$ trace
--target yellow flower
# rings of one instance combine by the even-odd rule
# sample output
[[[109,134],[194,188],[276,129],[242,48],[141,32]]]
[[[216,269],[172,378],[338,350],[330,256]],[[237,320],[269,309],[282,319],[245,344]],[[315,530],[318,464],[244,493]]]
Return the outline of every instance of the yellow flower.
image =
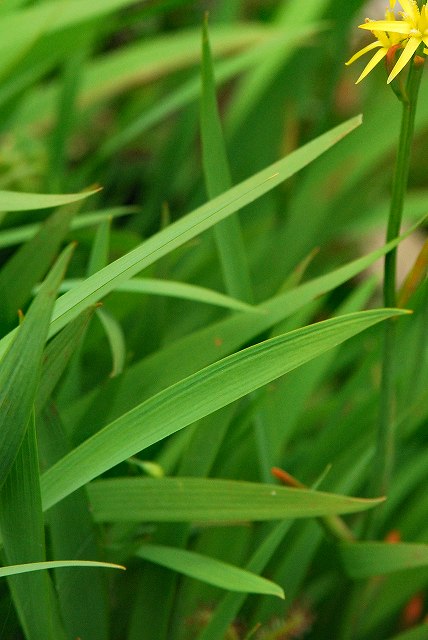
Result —
[[[349,65],[366,53],[377,48],[380,48],[371,59],[355,83],[357,84],[366,77],[381,60],[387,56],[389,50],[393,47],[399,45],[405,36],[397,33],[375,28],[374,26],[377,22],[367,19],[366,24],[363,26],[371,31],[378,40],[361,49],[344,64]],[[394,13],[390,10],[386,10],[384,23],[393,24],[396,22]],[[393,6],[392,1],[390,6]]]
[[[390,83],[413,57],[422,42],[428,47],[428,9],[425,3],[420,10],[417,4],[416,0],[400,0],[403,11],[398,13],[402,19],[398,20],[392,19],[389,15],[384,21],[371,21],[360,26],[360,28],[369,30],[374,32],[379,39],[379,33],[387,34],[389,38],[398,38],[404,50],[392,70],[386,82]],[[391,7],[395,6],[395,0],[391,0]]]

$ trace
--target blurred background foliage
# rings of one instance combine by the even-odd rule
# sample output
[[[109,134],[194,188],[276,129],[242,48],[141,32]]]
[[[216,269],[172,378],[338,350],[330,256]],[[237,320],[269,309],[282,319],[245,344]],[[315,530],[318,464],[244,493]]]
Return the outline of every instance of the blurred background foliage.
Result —
[[[355,27],[367,16],[378,17],[385,7],[359,0],[91,0],[4,0],[0,5],[0,190],[72,194],[98,184],[103,188],[82,204],[71,226],[48,244],[30,246],[31,261],[22,251],[34,233],[33,224],[48,220],[47,210],[0,213],[1,291],[4,307],[0,321],[3,336],[17,324],[16,307],[27,308],[31,295],[65,238],[79,241],[66,279],[85,278],[208,200],[201,147],[201,36],[204,13],[208,12],[218,103],[232,184],[239,183],[357,113],[363,113],[363,125],[313,163],[239,212],[253,301],[257,304],[366,254],[383,244],[394,155],[399,129],[400,105],[388,87],[382,64],[358,87],[358,63],[347,69],[343,64],[365,40]],[[48,556],[91,554],[128,564],[127,574],[107,577],[97,570],[91,583],[84,571],[56,570],[55,577],[68,639],[76,636],[76,619],[83,623],[82,640],[244,640],[286,640],[290,638],[382,640],[426,638],[424,591],[428,582],[428,566],[402,569],[385,577],[354,581],[343,567],[344,559],[314,519],[283,522],[281,531],[270,523],[162,523],[140,522],[94,523],[74,494],[48,512]],[[279,379],[109,471],[107,476],[194,476],[272,482],[271,466],[282,467],[310,487],[333,465],[321,484],[322,491],[366,496],[378,409],[380,327],[375,327]],[[103,426],[162,389],[223,356],[261,340],[333,316],[381,305],[379,270],[322,290],[306,306],[224,343],[220,323],[232,315],[222,307],[176,297],[115,291],[103,300],[105,317],[93,318],[67,357],[59,383],[52,393],[51,415],[40,420],[40,459],[44,469],[68,451],[49,446],[49,425],[59,422],[72,448]],[[399,434],[396,475],[389,499],[378,518],[376,538],[383,541],[393,531],[402,541],[424,543],[427,537],[427,288],[424,278],[415,294],[408,291],[406,303],[415,313],[399,322],[398,420]],[[144,540],[194,551],[260,572],[284,588],[286,601],[259,595],[237,597],[134,556]],[[140,274],[144,277],[188,283],[227,294],[213,234],[209,231],[167,254]],[[428,182],[425,168],[428,124],[428,81],[422,81],[405,225],[417,222],[428,209]],[[0,585],[0,638],[23,638],[6,585]],[[421,228],[401,250],[401,280],[411,270],[427,236]],[[362,515],[346,519],[358,537],[364,528]],[[89,591],[85,618],[77,592],[85,582]],[[211,331],[217,355],[206,343],[205,330]],[[78,550],[64,541],[76,535]],[[111,230],[99,222],[111,218]]]

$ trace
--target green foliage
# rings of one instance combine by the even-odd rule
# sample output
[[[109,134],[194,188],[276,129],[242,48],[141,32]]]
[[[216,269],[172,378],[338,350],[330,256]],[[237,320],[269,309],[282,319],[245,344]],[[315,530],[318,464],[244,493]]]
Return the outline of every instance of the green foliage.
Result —
[[[291,640],[414,640],[427,637],[423,592],[428,585],[426,512],[428,383],[426,250],[408,259],[404,271],[413,273],[400,295],[411,311],[381,308],[381,276],[366,271],[409,236],[422,239],[428,202],[424,152],[428,116],[423,107],[416,112],[417,142],[406,203],[407,231],[383,246],[389,185],[400,114],[395,98],[387,90],[380,65],[363,86],[353,87],[359,71],[342,66],[352,50],[349,34],[358,21],[362,0],[251,1],[133,0],[4,0],[0,7],[0,331],[0,542],[1,546],[0,631],[1,640]],[[397,367],[394,373],[396,452],[392,483],[387,496],[372,495],[383,328],[387,321],[395,326]],[[428,84],[422,80],[420,104],[428,102]],[[381,233],[376,250],[369,235]]]

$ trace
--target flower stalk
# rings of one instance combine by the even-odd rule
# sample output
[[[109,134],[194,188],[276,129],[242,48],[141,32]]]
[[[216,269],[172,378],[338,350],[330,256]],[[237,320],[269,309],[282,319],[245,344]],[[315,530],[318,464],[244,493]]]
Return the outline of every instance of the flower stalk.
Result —
[[[400,236],[404,200],[407,188],[418,95],[424,61],[424,56],[428,55],[428,3],[412,0],[400,0],[402,11],[398,11],[398,18],[394,12],[398,0],[390,0],[390,8],[386,9],[384,21],[367,19],[359,28],[371,32],[376,40],[355,54],[346,64],[350,64],[366,53],[375,51],[374,55],[366,66],[358,79],[357,83],[367,76],[381,60],[385,59],[388,75],[387,82],[402,103],[402,118],[395,167],[393,177],[390,209],[386,237],[386,243]],[[396,334],[395,320],[390,320],[385,323],[381,382],[379,419],[375,457],[371,485],[371,495],[387,495],[393,471],[395,442],[395,427]],[[385,307],[397,307],[396,263],[398,249],[394,249],[385,256],[383,294]],[[376,514],[369,516],[368,534],[373,534]],[[407,77],[403,78],[403,69],[408,68]]]
[[[395,383],[396,361],[395,335],[396,331],[394,320],[385,322],[385,329],[380,397],[380,410],[376,450],[374,464],[371,490],[374,495],[385,495],[389,487],[394,464],[395,436]],[[417,101],[423,66],[423,60],[416,58],[410,66],[404,93],[401,98],[402,104],[402,114],[400,134],[392,187],[391,201],[386,238],[387,242],[399,236],[401,226],[404,200],[408,182],[412,144],[414,131]],[[397,258],[397,249],[394,249],[385,256],[384,269],[384,307],[395,307],[397,303],[396,268]]]

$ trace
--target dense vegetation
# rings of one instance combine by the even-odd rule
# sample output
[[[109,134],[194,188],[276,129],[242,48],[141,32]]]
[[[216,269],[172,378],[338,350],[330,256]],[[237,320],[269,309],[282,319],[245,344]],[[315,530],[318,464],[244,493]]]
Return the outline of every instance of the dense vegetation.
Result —
[[[427,510],[428,324],[427,254],[423,218],[428,206],[426,167],[428,82],[422,78],[404,226],[413,242],[403,255],[396,309],[386,309],[382,297],[382,257],[403,239],[384,242],[401,111],[381,64],[358,86],[354,84],[363,66],[343,64],[365,40],[355,27],[366,17],[363,0],[4,0],[0,5],[0,252],[0,526],[3,566],[0,570],[0,638],[6,640],[290,640],[422,640],[428,633],[423,592],[428,584]],[[394,327],[393,366],[386,409],[381,381],[385,327]],[[396,451],[383,451],[377,430],[385,410],[392,417]]]

